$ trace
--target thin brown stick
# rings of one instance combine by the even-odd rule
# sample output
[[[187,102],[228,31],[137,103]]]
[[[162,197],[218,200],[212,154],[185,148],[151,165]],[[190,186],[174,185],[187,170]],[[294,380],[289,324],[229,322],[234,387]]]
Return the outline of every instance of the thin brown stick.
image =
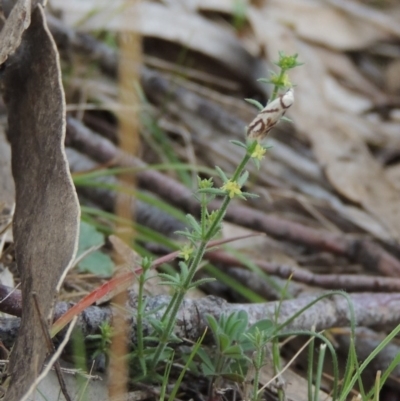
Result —
[[[21,401],[27,401],[29,397],[37,386],[46,376],[60,356],[68,342],[72,333],[73,328],[74,328],[77,321],[76,316],[71,322],[63,339],[63,340],[56,351],[50,359],[47,365],[36,379],[27,392],[22,398]]]
[[[292,278],[291,280],[305,284],[325,289],[339,289],[351,292],[361,292],[365,291],[374,292],[400,292],[400,278],[369,276],[361,274],[316,274],[302,268],[294,268],[291,266],[274,263],[261,260],[252,260],[253,263],[266,273],[286,279]],[[246,264],[235,257],[223,251],[216,251],[207,253],[206,258],[210,261],[228,267],[234,266],[239,267],[246,268]]]
[[[36,293],[34,292],[32,295],[41,326],[44,337],[48,348],[51,354],[55,354],[56,350],[53,343],[49,332],[48,325],[42,313]],[[66,400],[67,401],[73,401],[69,394],[66,385],[62,371],[58,359],[54,364],[55,371],[60,385],[61,390]]]
[[[282,239],[313,248],[344,256],[363,264],[366,268],[378,271],[387,276],[400,277],[400,261],[377,244],[368,239],[360,239],[347,235],[343,235],[309,227],[283,218],[272,216],[245,206],[234,204],[228,210],[225,217],[227,221],[258,231],[263,232],[275,238]],[[148,166],[140,160],[122,151],[110,141],[98,135],[86,127],[79,121],[70,117],[67,121],[67,143],[82,152],[101,163],[113,163],[117,166],[138,168],[137,178],[140,186],[159,195],[160,197],[190,213],[199,215],[199,204],[194,198],[190,190],[172,178],[153,170],[142,170]],[[210,208],[215,209],[220,206],[220,201],[214,201]]]
[[[139,80],[137,65],[140,65],[141,57],[141,40],[139,32],[127,31],[120,32],[119,39],[120,47],[118,77],[119,100],[122,107],[118,114],[119,124],[119,140],[122,151],[128,155],[136,155],[138,150],[139,136],[139,117],[137,112],[139,100],[134,86]],[[114,308],[113,327],[113,337],[110,349],[110,359],[108,389],[110,398],[120,397],[125,395],[128,389],[129,371],[126,355],[129,353],[128,342],[130,328],[127,323],[124,307],[128,300],[128,292],[124,290],[116,294],[113,299]],[[135,204],[132,194],[136,186],[136,177],[132,174],[125,173],[120,175],[125,187],[131,189],[131,194],[117,193],[116,202],[116,215],[126,221],[133,221]],[[132,225],[127,226],[119,223],[117,229],[117,234],[128,245],[133,243],[135,233]],[[138,24],[138,7],[140,0],[126,0],[125,5],[131,12],[123,15],[129,15],[129,23]],[[117,264],[123,262],[118,252],[113,252]]]

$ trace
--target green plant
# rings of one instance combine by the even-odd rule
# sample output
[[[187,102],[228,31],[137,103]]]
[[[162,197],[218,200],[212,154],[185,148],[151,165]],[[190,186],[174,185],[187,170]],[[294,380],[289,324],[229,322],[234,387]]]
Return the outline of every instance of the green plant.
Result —
[[[154,334],[146,339],[150,341],[157,341],[155,348],[151,349],[152,359],[148,366],[142,368],[144,372],[151,372],[154,377],[159,362],[167,359],[171,352],[170,343],[179,341],[173,334],[177,314],[187,291],[206,282],[211,279],[194,280],[195,274],[202,260],[208,244],[219,234],[222,222],[229,204],[233,198],[247,199],[256,197],[256,195],[241,190],[248,179],[249,173],[245,170],[247,163],[252,160],[258,168],[267,148],[260,143],[268,131],[278,122],[286,110],[283,109],[271,116],[272,125],[266,125],[264,118],[261,114],[257,117],[263,129],[257,129],[257,137],[248,136],[257,140],[249,140],[245,143],[238,141],[231,141],[235,145],[241,147],[245,151],[242,159],[233,174],[229,176],[217,166],[216,170],[223,185],[215,188],[213,178],[203,179],[198,178],[198,190],[196,196],[200,204],[200,219],[199,223],[191,214],[186,216],[188,228],[178,233],[187,238],[187,242],[181,247],[180,255],[182,259],[179,264],[179,272],[173,273],[160,273],[162,284],[170,287],[173,291],[173,295],[160,320],[150,320],[154,330]],[[279,90],[290,88],[291,86],[286,74],[287,70],[298,65],[297,56],[287,56],[281,54],[277,65],[281,68],[280,79],[273,79],[274,87],[272,101],[277,95]],[[208,205],[218,196],[223,198],[219,209],[210,211]],[[228,350],[232,351],[238,348],[233,346]]]
[[[201,345],[203,341],[207,331],[206,329],[203,334],[194,345],[192,350],[188,357],[184,366],[180,373],[180,374],[169,397],[168,401],[173,401],[176,399],[176,395],[178,392],[181,383],[194,358],[198,353]],[[161,401],[161,396],[160,399]]]
[[[80,226],[80,231],[77,255],[76,260],[77,265],[80,272],[87,272],[102,276],[111,276],[113,268],[113,263],[110,257],[106,254],[100,251],[99,248],[103,246],[105,242],[104,235],[97,230],[94,226],[84,221],[81,221]]]
[[[290,56],[280,53],[278,63],[279,73],[271,73],[270,78],[259,80],[274,86],[271,97],[266,107],[255,100],[245,99],[262,111],[249,126],[247,142],[231,141],[244,150],[244,155],[233,174],[228,174],[216,167],[217,174],[222,182],[222,186],[216,187],[212,178],[198,180],[198,190],[196,194],[201,210],[199,222],[191,215],[186,215],[187,230],[179,233],[188,240],[180,249],[179,272],[160,273],[162,284],[169,286],[174,292],[171,301],[165,308],[161,321],[154,317],[155,311],[146,311],[146,300],[144,296],[144,285],[153,266],[150,259],[142,259],[142,273],[138,274],[139,288],[136,322],[137,330],[137,347],[131,355],[132,360],[139,361],[139,371],[136,380],[147,379],[158,379],[162,384],[161,400],[167,395],[167,385],[175,359],[182,356],[173,345],[182,341],[173,334],[177,313],[188,290],[203,283],[209,279],[195,281],[194,277],[210,241],[218,235],[227,208],[233,198],[247,199],[256,196],[242,190],[248,178],[246,167],[251,160],[258,168],[267,148],[260,143],[269,131],[283,118],[286,110],[293,102],[293,94],[288,76],[289,70],[300,65],[297,61],[297,55]],[[367,394],[360,376],[368,364],[400,331],[400,325],[389,335],[363,363],[359,364],[356,353],[354,331],[355,319],[350,300],[349,307],[351,318],[351,341],[345,373],[340,386],[337,356],[331,343],[323,334],[312,331],[287,331],[286,327],[304,311],[323,298],[339,294],[349,298],[343,292],[332,292],[317,298],[285,322],[278,324],[279,304],[273,320],[264,320],[248,328],[248,318],[246,312],[236,312],[218,317],[207,316],[207,321],[216,344],[211,347],[201,346],[204,335],[193,347],[169,398],[174,399],[187,368],[197,371],[193,360],[197,354],[201,374],[209,378],[211,396],[215,387],[222,378],[244,383],[250,371],[252,379],[250,397],[251,401],[259,401],[265,386],[260,389],[260,372],[267,360],[271,360],[277,377],[282,373],[279,339],[294,335],[306,335],[312,339],[309,348],[308,375],[308,396],[310,401],[317,401],[327,349],[331,355],[334,374],[332,400],[344,401],[357,383],[363,400],[378,399],[379,393],[389,375],[400,361],[400,355],[396,356],[386,371],[377,380]],[[184,171],[188,166],[178,163],[167,138],[151,120],[147,126],[159,136],[163,152],[172,163],[159,167]],[[109,341],[106,325],[98,335],[91,337],[99,342],[97,353],[107,352]],[[236,28],[242,27],[242,1],[237,1]],[[104,174],[112,174],[125,169],[109,169],[105,172],[88,173],[87,177],[92,178]],[[222,197],[220,208],[210,211],[208,205],[217,197]],[[314,371],[315,339],[321,343]],[[190,185],[190,175],[182,172],[181,180]],[[79,175],[74,181],[78,184],[88,185]],[[284,397],[283,390],[278,388],[278,396],[281,401]],[[280,103],[284,105],[276,113],[273,106]],[[139,226],[139,233],[144,239],[147,233]],[[146,336],[144,331],[150,324],[151,330]],[[181,217],[179,212],[174,211],[177,217]],[[201,172],[210,175],[210,170]],[[147,196],[138,192],[137,196]],[[159,239],[166,244],[167,239]],[[120,190],[115,186],[109,189]],[[283,299],[286,290],[282,289]],[[269,118],[264,117],[267,111]]]
[[[340,291],[334,291],[318,297],[279,325],[275,316],[274,320],[265,319],[260,321],[248,328],[248,321],[247,314],[242,311],[233,313],[227,316],[221,315],[218,321],[213,316],[207,316],[207,321],[215,339],[215,346],[208,349],[204,347],[198,351],[198,355],[201,361],[201,373],[211,378],[210,382],[209,395],[212,396],[214,388],[220,378],[230,379],[245,386],[246,375],[250,375],[252,380],[252,387],[250,395],[252,401],[258,401],[268,383],[259,390],[259,382],[260,372],[265,363],[269,363],[273,365],[276,375],[270,382],[275,378],[279,378],[283,370],[287,368],[281,369],[280,357],[276,357],[274,347],[283,338],[293,336],[308,336],[312,339],[316,338],[322,342],[318,359],[315,377],[313,377],[311,368],[313,364],[314,352],[309,351],[309,369],[308,374],[309,382],[309,400],[317,400],[321,381],[326,347],[331,355],[334,376],[332,400],[337,400],[342,394],[347,394],[350,382],[359,379],[356,375],[357,369],[349,369],[345,376],[345,381],[348,385],[343,385],[340,392],[338,387],[339,375],[338,362],[335,350],[330,341],[323,335],[314,331],[289,331],[285,328],[304,312],[322,299],[336,295],[344,296],[348,300],[352,328],[351,335],[354,339],[354,331],[355,317],[349,296],[345,293]],[[278,397],[284,397],[284,389],[277,387]],[[349,351],[354,355],[355,349]]]
[[[353,369],[347,376],[346,385],[343,386],[339,399],[341,401],[347,400],[346,399],[353,388],[356,382],[361,383],[361,375],[368,365],[384,347],[386,347],[400,332],[400,325],[398,325],[375,349],[366,359],[362,364],[358,366],[357,359],[355,359],[356,369]],[[393,371],[400,361],[400,355],[397,353],[389,366],[380,378],[379,383],[373,386],[368,394],[363,391],[363,387],[360,387],[362,399],[365,400],[377,399],[377,398],[382,387],[388,378],[391,372]],[[350,352],[355,354],[355,350],[351,348]]]
[[[237,31],[240,31],[244,26],[246,22],[247,18],[246,19],[247,8],[248,6],[246,1],[242,0],[234,0],[233,5],[232,16],[233,16],[232,20],[232,24]]]
[[[243,383],[245,379],[250,366],[254,367],[255,374],[254,381],[253,400],[255,401],[258,397],[257,393],[259,380],[259,373],[265,361],[267,344],[274,327],[272,321],[268,319],[262,320],[249,327],[247,313],[243,311],[237,311],[228,315],[222,314],[218,320],[214,317],[210,315],[206,316],[207,322],[214,337],[215,345],[211,347],[204,347],[200,349],[197,354],[200,360],[200,370],[203,375],[210,378],[209,387],[209,395],[211,398],[215,387],[218,387],[218,383],[222,378],[231,380],[238,383]]]
[[[94,352],[91,357],[94,359],[99,355],[103,354],[107,357],[112,339],[112,331],[113,333],[112,326],[107,322],[103,322],[100,326],[100,333],[96,334],[88,335],[86,338],[89,340],[94,340],[96,344],[96,348]]]
[[[235,362],[244,359],[244,354],[240,342],[247,327],[248,321],[246,312],[234,312],[229,315],[222,314],[218,321],[211,315],[206,316],[207,322],[213,335],[215,343],[215,350],[213,346],[212,352],[208,353],[203,349],[198,351],[198,355],[202,361],[201,368],[204,375],[212,378],[210,384],[212,385],[216,379],[223,377],[235,378],[240,377],[240,368]]]
[[[160,273],[161,284],[169,286],[173,292],[171,300],[166,306],[161,319],[154,318],[155,311],[146,311],[146,303],[144,295],[144,285],[148,278],[148,273],[153,266],[150,259],[142,259],[142,272],[138,276],[139,288],[136,320],[137,330],[137,346],[130,356],[132,361],[139,361],[133,365],[140,368],[135,380],[149,378],[153,380],[158,378],[165,385],[165,376],[169,376],[175,352],[172,345],[182,341],[174,335],[177,314],[185,296],[189,290],[206,282],[211,279],[194,280],[195,274],[199,267],[209,243],[218,236],[227,209],[232,199],[237,198],[245,200],[257,196],[242,190],[249,176],[246,167],[251,160],[258,169],[267,149],[261,142],[271,129],[277,124],[293,101],[293,94],[287,74],[288,70],[300,65],[297,61],[297,55],[287,56],[281,53],[277,64],[280,69],[279,74],[272,74],[271,79],[263,81],[275,85],[270,100],[266,107],[253,100],[248,100],[262,111],[249,126],[247,133],[249,139],[245,142],[230,141],[244,150],[244,155],[233,174],[228,175],[218,167],[214,168],[222,182],[222,186],[215,186],[212,178],[198,179],[198,188],[196,196],[200,204],[200,221],[191,215],[186,215],[187,229],[178,233],[186,238],[186,243],[181,246],[180,253],[179,272]],[[217,352],[211,357],[204,348],[197,345],[197,354],[201,360],[201,370],[204,375],[210,377],[210,389],[212,389],[219,377],[229,378],[239,382],[244,380],[250,366],[254,369],[255,375],[252,392],[252,401],[258,401],[259,373],[266,359],[268,342],[273,341],[278,352],[276,324],[269,320],[261,321],[247,329],[248,321],[246,312],[237,312],[228,316],[222,315],[218,321],[210,315],[206,318],[215,340]],[[100,334],[93,338],[100,341],[98,352],[104,352],[108,344],[107,327]],[[209,210],[209,205],[217,196],[222,198],[220,206],[217,210]],[[88,181],[84,176],[77,176],[74,181],[78,185],[87,185]],[[159,375],[160,362],[167,363],[166,368],[167,375]],[[105,172],[92,172],[87,174],[87,178],[96,178]],[[151,327],[149,335],[144,334],[144,326]],[[280,101],[276,100],[279,92],[286,91],[280,94]],[[278,366],[279,362],[275,357],[273,362]],[[103,186],[108,185],[103,183],[94,183]],[[121,190],[115,187],[109,189]],[[189,366],[189,360],[185,366]]]

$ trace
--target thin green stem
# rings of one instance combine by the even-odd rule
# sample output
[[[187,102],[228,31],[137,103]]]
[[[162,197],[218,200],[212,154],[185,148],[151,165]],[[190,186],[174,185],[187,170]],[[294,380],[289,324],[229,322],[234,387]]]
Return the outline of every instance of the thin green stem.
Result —
[[[308,390],[308,401],[312,401],[313,399],[313,374],[314,354],[314,337],[310,344],[309,343],[308,358],[307,370]]]
[[[320,347],[320,353],[319,355],[317,367],[316,374],[314,397],[314,401],[318,401],[319,399],[319,395],[321,383],[321,378],[322,380],[324,362],[325,358],[326,348],[326,344],[322,344]]]
[[[177,292],[175,292],[172,296],[170,301],[166,309],[161,318],[161,322],[165,322],[168,318],[175,303],[177,298]]]
[[[196,356],[199,349],[205,337],[207,330],[206,328],[201,338],[196,342],[182,370],[181,371],[179,376],[175,383],[172,391],[168,399],[168,401],[174,401],[178,392],[180,388],[181,383],[187,370],[188,370],[191,363],[194,357]]]
[[[158,362],[160,357],[166,346],[175,326],[176,317],[178,313],[181,304],[183,300],[189,286],[194,276],[197,267],[201,261],[205,251],[207,243],[204,239],[200,244],[196,252],[189,269],[189,273],[185,281],[182,286],[174,295],[168,307],[170,311],[167,316],[164,312],[164,316],[163,322],[167,322],[167,323],[153,357],[152,364],[152,368],[155,368]]]
[[[200,218],[201,226],[201,234],[203,237],[206,233],[207,212],[207,196],[206,194],[202,194],[201,197],[201,220]]]
[[[280,355],[279,342],[278,338],[273,338],[272,341],[272,358],[273,362],[274,376],[276,376],[280,375],[281,371],[281,359]],[[284,399],[284,394],[282,389],[278,387],[277,392],[278,390],[278,397],[279,401]]]
[[[264,346],[261,346],[261,348],[258,348],[256,352],[256,362],[254,378],[253,383],[253,401],[257,401],[258,399],[258,391],[260,376],[260,372],[265,356]]]
[[[271,96],[269,100],[269,102],[271,102],[277,98],[278,90],[279,90],[279,86],[278,85],[274,85],[274,88]],[[282,68],[280,72],[280,74],[277,80],[279,82],[281,82],[282,81],[285,74],[287,70]]]
[[[339,371],[337,355],[333,346],[328,340],[328,339],[319,333],[312,331],[302,331],[290,331],[282,333],[276,333],[276,336],[280,338],[299,335],[308,335],[317,338],[323,342],[327,347],[331,355],[332,361],[331,360],[333,371],[333,379],[332,396],[332,400],[338,400],[337,396],[338,392]],[[345,397],[339,399],[342,401],[344,401]]]
[[[189,271],[187,276],[181,287],[176,291],[163,315],[162,322],[166,324],[152,360],[152,369],[155,368],[166,346],[175,326],[176,318],[180,307],[184,299],[186,293],[190,287],[197,269],[204,255],[208,243],[212,238],[217,230],[216,229],[223,219],[231,199],[227,194],[223,202],[207,232],[203,233],[203,237],[197,249],[189,267]],[[251,155],[255,148],[257,142],[254,142],[248,149],[241,162],[236,169],[232,177],[232,181],[236,181],[240,176],[251,157]],[[202,220],[205,220],[206,214],[202,214]]]
[[[138,350],[138,358],[140,362],[143,376],[146,376],[147,372],[146,364],[144,356],[144,350],[143,327],[143,313],[144,305],[143,301],[144,297],[143,296],[143,292],[145,280],[146,271],[143,272],[139,279],[138,303],[137,312],[137,328]]]
[[[225,215],[228,206],[231,200],[228,195],[226,196],[222,204],[220,209],[219,209],[215,218],[206,233],[202,241],[201,240],[201,244],[207,244],[212,238],[213,234]],[[194,266],[192,262],[190,269]]]
[[[232,177],[232,181],[236,181],[239,178],[248,162],[249,161],[254,150],[257,144],[256,140],[253,144],[251,144],[249,148],[247,153],[246,153],[241,162],[236,169],[235,172]]]
[[[166,398],[166,394],[168,383],[169,378],[173,362],[174,356],[174,354],[172,353],[166,365],[162,383],[161,388],[159,400],[165,400]]]
[[[343,389],[339,399],[340,401],[344,401],[347,397],[350,392],[353,388],[358,378],[368,365],[384,347],[392,341],[395,336],[399,334],[400,330],[400,325],[398,325],[368,356],[359,367],[356,373],[352,378],[347,387]]]
[[[219,350],[216,355],[216,359],[214,360],[215,372],[216,374],[212,376],[211,377],[208,384],[208,397],[209,399],[213,399],[214,388],[214,384],[219,375],[222,370],[223,364],[223,357],[220,353]]]

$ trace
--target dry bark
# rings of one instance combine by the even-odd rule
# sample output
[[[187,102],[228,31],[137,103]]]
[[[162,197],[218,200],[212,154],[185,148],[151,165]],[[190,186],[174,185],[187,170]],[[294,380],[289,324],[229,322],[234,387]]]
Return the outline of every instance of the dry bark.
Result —
[[[211,296],[193,300],[187,298],[179,310],[175,333],[179,338],[185,338],[195,341],[202,335],[206,327],[205,314],[210,314],[217,318],[223,313],[229,313],[242,310],[248,313],[250,325],[262,319],[274,319],[276,308],[280,303],[280,313],[278,319],[278,324],[282,324],[293,316],[297,312],[317,299],[317,295],[308,295],[291,300],[254,304],[231,304],[220,298]],[[373,327],[395,327],[400,319],[400,294],[373,293],[349,294],[355,313],[356,326]],[[331,295],[319,301],[307,309],[298,317],[285,327],[284,331],[295,330],[309,330],[315,325],[317,331],[324,330],[335,327],[349,327],[351,318],[349,306],[345,297],[340,295]],[[102,322],[112,320],[113,309],[108,306],[91,306],[84,311],[79,318],[78,325],[85,335],[96,332]],[[1,285],[0,290],[0,310],[17,315],[21,314],[20,292]],[[157,310],[153,317],[160,318],[171,297],[164,295],[146,298],[146,311]],[[132,328],[131,345],[135,343],[135,321],[137,300],[136,293],[130,292],[127,308],[124,312]],[[72,304],[61,302],[56,305],[55,319],[61,316]],[[6,325],[7,330],[15,330],[17,323]],[[150,330],[151,326],[145,324],[145,330]],[[11,331],[6,338],[11,339]]]
[[[10,357],[8,372],[11,378],[7,393],[7,400],[21,400],[32,387],[45,359],[47,347],[43,335],[43,328],[37,316],[50,323],[52,319],[55,300],[64,277],[76,255],[78,237],[80,210],[77,196],[69,171],[64,149],[65,129],[65,100],[57,48],[47,27],[43,7],[39,4],[32,9],[30,23],[24,17],[20,21],[26,31],[18,31],[22,36],[18,50],[8,58],[4,73],[4,97],[8,114],[8,136],[12,151],[12,172],[15,183],[16,205],[13,223],[15,254],[20,273],[23,305],[20,331]],[[21,14],[29,12],[24,5]],[[37,302],[33,302],[34,294]]]

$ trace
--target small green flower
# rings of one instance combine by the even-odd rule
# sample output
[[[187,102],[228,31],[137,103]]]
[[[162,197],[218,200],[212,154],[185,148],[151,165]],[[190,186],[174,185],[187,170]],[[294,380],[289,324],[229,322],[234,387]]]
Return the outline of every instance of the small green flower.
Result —
[[[303,63],[299,63],[297,60],[298,54],[295,54],[291,56],[287,56],[284,52],[279,52],[279,61],[275,63],[278,66],[283,70],[286,71],[286,70],[295,68],[295,67],[303,65]]]
[[[290,88],[292,85],[289,78],[288,74],[285,72],[280,73],[282,74],[271,73],[271,75],[270,79],[265,81],[266,82],[270,83],[277,87],[282,88]]]
[[[251,155],[251,157],[260,161],[263,159],[266,152],[266,149],[258,143],[255,149]]]
[[[281,81],[282,87],[289,88],[293,85],[291,83],[289,77],[287,73],[283,73],[281,77]]]
[[[190,258],[194,250],[190,244],[185,244],[182,248],[179,254],[179,258],[180,257],[186,261],[188,261]]]
[[[242,192],[238,183],[235,181],[228,180],[221,188],[224,191],[228,192],[228,194],[231,199],[236,195],[241,195],[242,193]]]
[[[218,215],[218,210],[215,210],[213,211],[209,214],[208,219],[209,223],[212,224],[216,219]]]
[[[213,186],[213,181],[212,177],[208,179],[200,179],[200,177],[198,177],[198,183],[199,189],[205,189],[212,188]]]

